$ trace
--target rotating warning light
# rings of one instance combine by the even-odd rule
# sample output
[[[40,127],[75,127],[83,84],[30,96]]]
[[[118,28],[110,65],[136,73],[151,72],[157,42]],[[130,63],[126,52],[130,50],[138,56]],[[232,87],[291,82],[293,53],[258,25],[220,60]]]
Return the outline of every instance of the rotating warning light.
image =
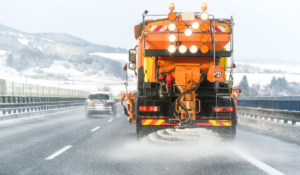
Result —
[[[197,46],[193,45],[190,47],[190,52],[192,53],[196,53],[198,50]]]
[[[174,31],[176,29],[176,25],[172,23],[168,25],[168,28],[170,31]]]
[[[179,48],[179,52],[181,53],[185,53],[187,51],[187,47],[185,45],[181,45]]]
[[[175,10],[175,6],[174,3],[170,3],[169,6],[169,10]]]
[[[174,45],[170,45],[168,48],[168,50],[170,53],[174,53],[176,51],[176,47]]]
[[[194,29],[198,29],[200,26],[201,25],[197,22],[193,22],[192,25],[193,30]]]
[[[170,34],[168,38],[170,42],[174,42],[176,40],[176,36],[173,34],[171,34],[171,36]]]
[[[202,12],[200,16],[201,19],[205,21],[205,19],[206,21],[209,17],[208,13],[204,12]]]
[[[186,29],[185,32],[184,32],[187,37],[190,37],[192,34],[192,30],[190,29]]]
[[[207,11],[207,4],[206,3],[202,3],[201,8],[201,10],[205,11],[206,9]]]

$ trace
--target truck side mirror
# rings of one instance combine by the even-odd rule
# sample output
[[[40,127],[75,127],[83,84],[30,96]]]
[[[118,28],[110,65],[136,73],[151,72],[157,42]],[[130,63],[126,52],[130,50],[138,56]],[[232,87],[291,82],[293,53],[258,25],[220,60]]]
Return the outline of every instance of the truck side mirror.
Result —
[[[129,62],[136,63],[136,50],[134,49],[130,49],[129,52]]]
[[[134,63],[129,63],[129,69],[132,70],[136,70],[136,64]]]

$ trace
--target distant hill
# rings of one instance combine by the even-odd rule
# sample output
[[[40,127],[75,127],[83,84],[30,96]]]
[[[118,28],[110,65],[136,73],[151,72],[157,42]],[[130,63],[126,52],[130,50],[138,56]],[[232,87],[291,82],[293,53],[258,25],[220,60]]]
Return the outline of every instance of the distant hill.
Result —
[[[68,59],[75,55],[85,55],[91,53],[97,52],[108,53],[127,53],[128,51],[119,47],[117,48],[106,46],[94,44],[79,38],[73,36],[68,34],[60,33],[28,33],[17,30],[0,24],[0,50],[12,52],[16,52],[18,50],[23,48],[27,48],[33,50],[37,49],[45,53],[45,54],[56,55],[60,56],[63,59]]]

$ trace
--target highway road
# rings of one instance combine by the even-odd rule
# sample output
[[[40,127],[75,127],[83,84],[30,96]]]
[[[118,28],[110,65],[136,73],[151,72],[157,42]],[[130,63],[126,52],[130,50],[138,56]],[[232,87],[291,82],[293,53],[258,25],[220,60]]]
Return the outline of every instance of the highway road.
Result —
[[[99,116],[92,118],[86,118],[83,111],[66,114],[57,117],[47,118],[35,121],[0,127],[0,174],[6,175],[17,174],[26,174],[30,175],[39,174],[140,174],[227,174],[299,174],[300,166],[300,146],[296,144],[290,143],[268,136],[259,134],[258,132],[250,132],[246,130],[241,126],[238,127],[236,140],[231,143],[215,142],[197,142],[190,141],[185,143],[169,142],[158,142],[148,137],[140,140],[136,139],[135,126],[128,123],[127,118],[124,114],[120,105],[118,105],[118,116],[113,119],[109,116]]]

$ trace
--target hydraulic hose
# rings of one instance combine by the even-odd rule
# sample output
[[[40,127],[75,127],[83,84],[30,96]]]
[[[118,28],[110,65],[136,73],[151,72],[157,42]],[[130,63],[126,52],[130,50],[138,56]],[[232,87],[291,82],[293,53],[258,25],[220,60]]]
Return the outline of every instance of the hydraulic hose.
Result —
[[[178,100],[177,98],[177,103],[180,107],[181,105],[181,108],[185,110],[186,114],[188,117],[189,118],[185,121],[182,121],[180,115],[178,118],[174,110],[173,115],[181,122],[179,123],[185,124],[189,122],[190,120],[190,118],[188,110],[186,107],[180,100],[184,95],[197,90],[200,86],[201,80],[204,74],[201,74],[199,81],[193,89],[186,91],[179,95]]]

